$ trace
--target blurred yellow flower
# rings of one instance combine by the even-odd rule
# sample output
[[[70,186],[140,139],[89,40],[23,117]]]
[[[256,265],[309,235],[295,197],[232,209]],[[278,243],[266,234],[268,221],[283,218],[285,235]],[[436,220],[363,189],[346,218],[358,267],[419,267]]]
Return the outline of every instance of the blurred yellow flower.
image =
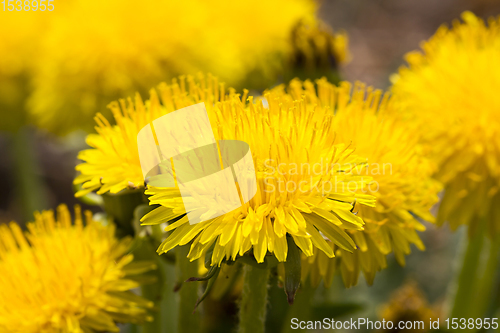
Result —
[[[308,256],[312,255],[315,248],[325,252],[328,257],[335,257],[334,251],[328,244],[327,239],[348,252],[355,250],[355,245],[344,229],[363,229],[363,220],[351,212],[353,202],[362,205],[374,205],[373,196],[351,193],[350,186],[363,188],[370,178],[354,175],[364,160],[354,156],[349,145],[336,143],[332,125],[332,111],[327,108],[318,108],[302,99],[293,99],[289,96],[270,91],[264,95],[265,99],[242,98],[237,94],[231,94],[208,109],[209,115],[216,138],[220,140],[240,140],[249,144],[255,165],[257,181],[257,193],[253,199],[239,208],[222,216],[193,225],[189,224],[178,190],[174,188],[147,188],[146,194],[151,195],[149,203],[161,205],[141,219],[144,225],[158,224],[181,218],[167,227],[166,231],[173,231],[158,249],[158,253],[164,253],[179,245],[192,244],[188,257],[195,261],[213,246],[211,265],[220,265],[223,260],[233,260],[251,250],[257,262],[262,262],[268,253],[274,255],[278,261],[285,261],[288,253],[287,234],[291,236],[296,245]],[[194,100],[202,101],[202,89],[198,89],[200,96]]]
[[[348,48],[349,40],[347,34],[343,31],[334,33],[327,25],[320,21],[316,20],[302,20],[292,29],[291,39],[292,51],[290,55],[290,68],[284,71],[285,80],[287,82],[296,77],[303,79],[314,79],[326,76],[332,82],[338,82],[339,78],[338,72],[339,66],[345,64],[350,61],[351,56]]]
[[[43,52],[36,57],[36,69],[33,80],[34,91],[29,100],[29,107],[38,125],[58,133],[68,132],[76,128],[90,129],[92,125],[90,120],[97,110],[102,110],[109,101],[139,91],[144,93],[157,82],[185,73],[193,74],[200,70],[217,73],[224,81],[238,86],[253,73],[260,73],[265,78],[276,76],[276,69],[289,47],[289,35],[292,28],[300,19],[313,17],[316,6],[312,0],[246,1],[228,1],[207,2],[199,0],[158,2],[154,1],[108,1],[104,2],[75,0],[57,4],[57,11],[52,12],[50,29],[43,32]]]
[[[496,97],[497,89],[500,85],[500,67],[496,65],[496,59],[500,59],[500,18],[490,18],[487,24],[470,12],[464,12],[462,16],[463,22],[455,21],[451,30],[445,26],[440,27],[434,36],[422,45],[423,50],[410,53],[406,56],[408,67],[401,67],[398,74],[393,77],[394,85],[392,89],[396,100],[404,111],[402,116],[412,125],[419,129],[428,153],[439,167],[435,177],[445,183],[445,191],[439,210],[437,222],[440,225],[447,221],[453,230],[462,225],[469,225],[472,233],[478,226],[480,220],[487,220],[489,235],[500,233],[500,115],[500,100]]]
[[[27,122],[27,114],[25,110],[25,98],[29,91],[29,76],[34,66],[33,59],[33,54],[39,54],[40,50],[39,40],[40,32],[46,29],[47,21],[47,15],[31,11],[27,12],[11,11],[4,11],[0,11],[0,116],[2,120],[0,124],[0,130],[5,131],[11,131],[16,130]]]
[[[380,332],[392,332],[396,329],[399,322],[411,322],[414,324],[417,322],[424,322],[424,325],[418,329],[414,326],[413,331],[422,332],[427,332],[431,330],[429,327],[429,320],[435,320],[439,317],[415,282],[409,281],[395,291],[392,295],[388,302],[383,305],[379,311],[379,316],[380,320],[392,321],[395,327],[392,329],[380,330]]]
[[[51,210],[35,214],[35,222],[28,224],[28,231],[25,235],[16,223],[0,226],[0,332],[10,333],[69,332],[119,331],[116,322],[129,322],[136,323],[151,319],[146,311],[153,304],[130,291],[140,285],[135,279],[141,278],[141,274],[156,267],[151,262],[133,262],[133,256],[129,253],[132,240],[128,238],[117,240],[114,236],[114,226],[105,226],[92,220],[92,215],[87,210],[84,214],[85,224],[79,207],[75,208],[74,225],[66,205],[60,205],[57,210],[57,217]]]
[[[353,144],[355,154],[366,159],[367,167],[361,170],[360,175],[372,177],[373,181],[366,189],[368,194],[372,195],[378,200],[375,207],[356,205],[354,211],[365,221],[364,230],[348,230],[358,249],[352,254],[340,248],[334,247],[334,251],[339,254],[335,259],[329,259],[319,253],[304,260],[305,278],[310,273],[313,284],[317,284],[322,276],[326,285],[330,284],[335,267],[339,267],[345,284],[351,286],[356,284],[361,270],[364,274],[368,283],[372,283],[376,272],[386,267],[386,255],[392,252],[401,265],[405,264],[405,255],[409,254],[411,243],[421,250],[425,248],[416,232],[425,230],[424,225],[419,222],[418,218],[432,222],[434,218],[428,210],[439,200],[437,195],[441,188],[440,184],[431,178],[434,169],[424,156],[415,131],[410,131],[393,115],[394,111],[388,95],[358,83],[352,89],[351,84],[344,82],[337,87],[323,79],[317,81],[317,90],[311,82],[291,81],[288,91],[295,99],[304,95],[309,104],[336,111],[331,123],[338,143]],[[283,90],[283,86],[276,89]]]

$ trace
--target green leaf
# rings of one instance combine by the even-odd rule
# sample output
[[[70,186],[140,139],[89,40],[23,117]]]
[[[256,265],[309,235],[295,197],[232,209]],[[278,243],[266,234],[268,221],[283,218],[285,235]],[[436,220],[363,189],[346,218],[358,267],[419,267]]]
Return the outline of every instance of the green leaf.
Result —
[[[216,267],[218,268],[214,270],[214,274],[208,281],[207,286],[204,292],[200,298],[197,301],[194,308],[196,311],[196,309],[203,300],[207,297],[214,285],[215,281],[216,281],[220,271],[220,268]]]

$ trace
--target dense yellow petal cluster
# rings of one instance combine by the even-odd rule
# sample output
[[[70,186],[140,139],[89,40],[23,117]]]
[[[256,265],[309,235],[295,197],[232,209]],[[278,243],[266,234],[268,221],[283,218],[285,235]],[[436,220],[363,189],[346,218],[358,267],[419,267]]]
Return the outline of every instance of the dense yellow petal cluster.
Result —
[[[100,331],[119,332],[116,322],[139,322],[150,319],[147,310],[153,304],[130,291],[139,286],[137,279],[141,274],[155,268],[151,262],[133,262],[133,257],[130,253],[131,239],[117,240],[114,236],[114,226],[105,226],[92,220],[91,212],[85,212],[83,218],[78,206],[75,210],[74,225],[66,205],[60,205],[57,210],[57,217],[51,210],[35,214],[35,222],[28,224],[28,232],[24,233],[16,223],[0,226],[0,333],[32,333],[89,332]]]
[[[101,116],[97,116],[99,134],[89,136],[89,144],[95,148],[82,152],[79,157],[86,161],[77,168],[83,173],[74,182],[79,183],[84,182],[84,189],[79,195],[98,189],[98,193],[117,192],[129,186],[142,186],[143,182],[135,137],[139,130],[147,123],[161,115],[183,107],[201,102],[205,103],[217,139],[235,139],[245,141],[250,145],[257,170],[258,184],[258,194],[247,204],[230,214],[194,225],[187,224],[187,218],[183,218],[167,227],[167,231],[176,229],[158,249],[161,254],[176,246],[193,242],[189,256],[192,260],[199,258],[205,250],[214,245],[212,264],[220,264],[224,258],[234,258],[253,248],[257,261],[262,262],[267,252],[274,253],[279,261],[285,261],[287,253],[286,233],[290,234],[305,254],[312,255],[315,247],[325,252],[328,257],[333,257],[334,253],[324,237],[328,238],[346,251],[354,251],[355,245],[344,229],[363,229],[363,221],[351,212],[355,201],[362,205],[374,205],[373,197],[365,194],[354,194],[348,186],[362,188],[370,177],[360,177],[355,174],[364,160],[352,155],[352,149],[347,144],[337,145],[332,127],[332,109],[319,108],[278,92],[270,92],[254,103],[253,98],[237,95],[232,88],[227,95],[224,88],[213,78],[195,80],[190,77],[170,86],[160,84],[159,91],[161,103],[155,91],[151,91],[151,98],[144,103],[138,97],[135,104],[131,101],[111,104],[118,125],[112,126]],[[177,189],[150,188],[146,193],[151,195],[150,203],[162,205],[144,218],[144,224],[159,224],[182,216],[185,212]],[[319,167],[311,171],[316,163]]]
[[[346,285],[355,285],[361,270],[371,283],[376,272],[386,266],[386,255],[393,252],[400,263],[404,265],[404,255],[409,254],[411,243],[423,250],[423,245],[416,232],[426,229],[416,218],[434,221],[428,210],[436,203],[440,185],[429,177],[435,170],[424,157],[416,134],[403,127],[395,117],[387,95],[357,85],[352,93],[350,84],[344,82],[338,88],[323,79],[318,81],[318,90],[309,82],[292,81],[287,91],[282,85],[267,92],[260,98],[241,96],[230,88],[228,95],[214,77],[196,79],[188,77],[169,86],[162,84],[145,103],[140,100],[111,104],[118,125],[111,127],[102,116],[98,116],[98,135],[90,135],[87,142],[95,148],[80,153],[80,158],[87,161],[78,167],[82,174],[76,179],[77,183],[86,182],[79,195],[95,190],[102,194],[108,191],[115,193],[129,187],[144,186],[135,139],[139,130],[146,124],[161,115],[189,105],[205,102],[216,138],[242,140],[250,145],[257,172],[258,190],[256,197],[233,213],[194,225],[189,224],[177,189],[148,188],[150,203],[161,205],[143,219],[144,224],[157,224],[180,218],[166,229],[173,231],[157,251],[163,253],[178,245],[191,244],[190,259],[195,260],[214,245],[212,264],[219,264],[225,259],[234,259],[252,249],[257,261],[262,262],[266,253],[273,253],[281,261],[286,259],[287,247],[285,239],[287,232],[308,258],[303,267],[320,261],[328,264],[311,265],[310,273],[315,283],[339,264]],[[372,198],[377,198],[378,204],[374,207]],[[345,184],[356,185],[349,189]]]
[[[311,82],[292,81],[287,91],[295,98],[305,97],[308,103],[336,111],[332,121],[333,130],[336,134],[336,142],[353,145],[356,155],[366,158],[367,166],[361,171],[360,175],[372,177],[373,181],[366,189],[366,193],[375,196],[378,204],[374,207],[357,205],[355,210],[365,223],[363,230],[348,230],[358,249],[352,254],[340,248],[333,247],[340,254],[334,259],[329,259],[319,253],[315,256],[306,259],[305,268],[305,277],[310,273],[312,282],[316,285],[321,277],[325,277],[325,283],[329,285],[335,267],[339,267],[346,285],[356,285],[360,269],[371,284],[376,272],[386,267],[386,254],[393,253],[400,264],[404,266],[405,260],[404,256],[410,253],[411,243],[421,250],[425,249],[417,233],[426,229],[417,219],[435,221],[429,210],[439,200],[437,195],[441,188],[440,184],[431,178],[434,169],[431,164],[424,156],[415,131],[409,131],[394,115],[393,106],[387,95],[378,90],[367,89],[361,84],[356,84],[353,90],[347,81],[337,87],[323,79],[317,81],[317,90]]]
[[[490,236],[500,231],[500,113],[500,101],[497,97],[497,88],[500,84],[500,68],[494,65],[500,57],[500,18],[490,18],[487,24],[470,12],[464,12],[462,16],[463,22],[455,21],[451,29],[445,26],[440,27],[434,36],[422,45],[422,51],[413,52],[405,56],[409,67],[402,67],[394,78],[393,90],[395,101],[400,104],[405,118],[409,121],[409,125],[418,127],[429,154],[439,167],[436,177],[445,184],[445,191],[438,214],[438,225],[448,221],[453,230],[462,225],[469,225],[472,232],[476,229],[482,219],[487,220]]]
[[[97,1],[75,0],[56,4],[56,10],[51,13],[50,28],[37,31],[43,47],[36,59],[36,68],[33,74],[33,92],[29,101],[30,110],[38,125],[55,132],[64,133],[77,128],[92,129],[91,117],[111,100],[131,94],[138,90],[144,93],[157,82],[185,73],[194,74],[199,71],[218,73],[222,79],[235,85],[240,85],[252,75],[257,74],[265,81],[274,79],[284,57],[290,47],[289,42],[291,28],[302,18],[312,19],[316,6],[313,0],[245,1],[224,1],[210,2],[199,0],[177,1],[135,1],[127,0]]]
[[[264,95],[265,99],[249,97],[247,102],[237,94],[231,94],[209,109],[209,115],[216,138],[220,140],[240,140],[248,143],[252,152],[257,178],[257,193],[253,199],[232,212],[191,226],[188,222],[178,189],[147,188],[146,194],[151,195],[149,203],[161,205],[141,219],[146,225],[163,223],[176,218],[183,217],[167,227],[166,231],[173,231],[158,249],[158,253],[164,253],[179,245],[191,244],[190,259],[195,260],[213,246],[211,265],[220,265],[223,260],[233,260],[251,250],[257,262],[263,262],[267,253],[272,254],[280,261],[285,261],[288,253],[287,234],[291,236],[299,248],[308,256],[313,255],[314,248],[321,250],[329,257],[335,257],[334,251],[328,244],[327,239],[346,251],[352,252],[356,246],[345,230],[359,230],[363,228],[363,220],[351,212],[355,201],[361,205],[374,205],[373,197],[362,193],[356,194],[349,188],[363,188],[370,179],[356,174],[364,160],[352,154],[352,150],[348,144],[336,144],[332,124],[332,109],[318,108],[302,99],[294,99],[290,96],[271,91]]]

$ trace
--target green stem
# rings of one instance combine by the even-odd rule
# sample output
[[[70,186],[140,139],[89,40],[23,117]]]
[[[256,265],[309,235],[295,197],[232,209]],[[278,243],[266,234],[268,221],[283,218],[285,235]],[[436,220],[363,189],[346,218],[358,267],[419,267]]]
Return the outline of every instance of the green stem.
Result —
[[[32,220],[34,211],[48,208],[48,204],[44,192],[44,185],[40,175],[39,165],[35,155],[31,134],[28,128],[24,127],[19,129],[19,131],[13,135],[12,152],[12,156],[14,161],[15,177],[17,188],[17,202],[21,209],[23,220],[28,221]]]
[[[174,266],[162,259],[157,254],[150,238],[135,238],[138,245],[134,252],[134,257],[138,260],[154,260],[159,268],[154,273],[157,282],[149,284],[144,284],[141,288],[142,296],[154,302],[153,321],[147,322],[136,328],[137,332],[148,333],[177,332],[176,322],[177,308],[175,302],[175,295],[173,291],[175,280],[173,277],[175,276]]]
[[[500,237],[496,237],[496,239],[487,239],[483,252],[484,262],[485,262],[484,267],[480,272],[480,278],[477,284],[477,292],[474,298],[475,302],[475,306],[471,310],[471,317],[476,318],[484,317],[491,306],[494,306],[494,301],[491,296],[495,294],[495,289],[497,286],[496,282],[499,276],[500,264]]]
[[[476,231],[474,237],[464,240],[467,245],[462,257],[462,262],[456,285],[455,293],[452,298],[453,302],[449,318],[482,318],[485,314],[491,304],[491,296],[494,292],[495,282],[499,267],[500,249],[500,244],[499,239],[492,239],[486,236],[486,229],[483,223]]]
[[[119,237],[128,236],[134,236],[135,231],[133,225],[134,213],[137,207],[148,203],[147,199],[144,194],[144,190],[143,188],[135,190],[125,190],[116,194],[107,193],[102,196],[103,200],[104,208],[107,214],[112,217],[117,226],[117,234]],[[142,216],[138,216],[139,220]]]
[[[263,333],[265,330],[265,326],[267,305],[268,289],[269,269],[256,268],[249,265],[244,265],[244,281],[242,293],[242,298],[239,313],[239,333]]]
[[[468,238],[468,235],[464,235],[464,240],[461,259],[461,266],[459,269],[459,273],[455,288],[455,293],[452,298],[453,302],[450,314],[450,318],[467,318],[470,303],[474,295],[473,285],[477,279],[477,273],[481,251],[483,246],[483,233],[478,230],[477,231],[473,238]]]
[[[199,276],[197,262],[190,262],[187,256],[189,249],[189,245],[187,245],[175,248],[176,254],[176,268],[177,284],[181,286],[178,292],[178,317],[177,324],[179,333],[183,333],[200,332],[200,318],[199,311],[194,311],[194,308],[199,296],[199,290],[200,284],[197,282],[192,282],[184,283],[189,278]]]

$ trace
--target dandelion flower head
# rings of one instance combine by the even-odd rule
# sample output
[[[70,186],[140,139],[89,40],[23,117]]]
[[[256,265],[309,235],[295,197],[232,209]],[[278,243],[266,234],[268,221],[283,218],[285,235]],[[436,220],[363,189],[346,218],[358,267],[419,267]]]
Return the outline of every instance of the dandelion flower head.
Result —
[[[487,23],[470,12],[463,12],[461,21],[454,21],[452,27],[441,26],[432,38],[422,44],[422,50],[409,53],[406,57],[409,66],[400,67],[399,74],[393,77],[394,84],[392,89],[396,100],[400,103],[403,117],[408,121],[409,125],[419,127],[426,150],[438,167],[436,178],[445,183],[445,190],[438,214],[438,224],[448,221],[453,230],[462,225],[470,225],[470,231],[474,231],[482,219],[488,220],[489,234],[494,235],[500,231],[500,166],[500,102],[496,97],[496,89],[500,84],[500,67],[495,65],[500,55],[500,18],[490,18]]]
[[[93,220],[90,212],[85,212],[83,218],[78,206],[75,210],[74,225],[69,211],[66,206],[60,205],[55,216],[53,211],[46,211],[35,214],[35,222],[28,224],[28,230],[25,234],[16,223],[0,225],[0,332],[10,333],[61,332],[93,332],[100,331],[119,332],[116,322],[126,322],[139,323],[149,319],[148,308],[152,308],[152,303],[129,291],[140,286],[141,274],[156,267],[151,262],[134,262],[130,253],[131,239],[117,240],[114,235],[114,227],[103,225]]]
[[[213,247],[211,265],[219,265],[225,260],[233,260],[250,252],[260,264],[267,255],[272,255],[280,261],[285,261],[288,253],[287,234],[306,256],[312,256],[315,248],[324,252],[327,257],[335,257],[334,252],[327,239],[348,252],[355,250],[355,244],[345,230],[350,229],[358,230],[363,229],[363,220],[351,212],[353,202],[363,205],[375,205],[372,195],[356,194],[349,190],[348,184],[362,188],[369,182],[369,177],[357,177],[354,170],[361,167],[364,160],[353,154],[353,148],[348,144],[337,144],[332,126],[332,110],[307,103],[303,98],[295,99],[290,96],[270,91],[261,98],[248,97],[233,93],[209,108],[209,116],[216,138],[220,140],[240,140],[248,143],[252,152],[257,180],[257,193],[250,201],[230,213],[192,225],[188,223],[177,188],[148,188],[146,194],[150,195],[150,204],[161,205],[142,219],[144,225],[157,224],[180,218],[165,229],[171,233],[157,251],[161,254],[181,245],[190,244],[191,250],[187,257],[195,261]],[[322,168],[311,169],[314,164],[321,164]]]
[[[421,251],[425,248],[416,231],[426,230],[421,220],[433,222],[434,218],[429,211],[437,201],[441,185],[431,178],[434,170],[432,165],[424,156],[416,134],[408,130],[394,114],[393,106],[388,94],[371,88],[366,88],[362,83],[356,83],[353,88],[349,82],[342,82],[338,87],[321,78],[317,83],[317,89],[312,82],[291,81],[288,91],[293,97],[304,96],[309,103],[336,110],[332,121],[337,143],[352,144],[355,149],[355,154],[366,159],[367,167],[360,170],[360,174],[368,176],[374,180],[362,191],[375,197],[377,201],[376,206],[356,205],[354,211],[365,221],[364,230],[348,230],[349,234],[357,245],[357,250],[352,254],[340,248],[335,250],[341,254],[334,259],[329,259],[321,254],[308,258],[305,267],[310,269],[312,282],[316,285],[321,277],[325,277],[325,284],[329,285],[335,267],[339,267],[346,285],[355,285],[361,270],[370,284],[373,280],[376,272],[386,267],[386,255],[393,253],[400,264],[405,265],[405,255],[410,254],[410,245],[414,244]]]

